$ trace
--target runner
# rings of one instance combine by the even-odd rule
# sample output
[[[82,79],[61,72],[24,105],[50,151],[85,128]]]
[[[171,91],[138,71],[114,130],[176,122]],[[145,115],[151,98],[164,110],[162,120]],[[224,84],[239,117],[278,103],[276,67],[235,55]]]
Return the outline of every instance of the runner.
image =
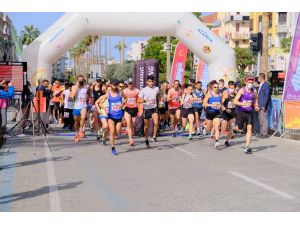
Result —
[[[85,80],[83,75],[78,75],[77,78],[76,85],[73,86],[71,92],[70,97],[72,100],[73,98],[75,103],[74,106],[73,114],[75,122],[75,138],[74,140],[76,144],[81,138],[85,137],[85,125],[87,113],[87,107],[88,95],[89,97],[91,92],[90,89],[85,84]]]
[[[64,122],[64,126],[65,128],[69,128],[70,131],[72,131],[74,124],[73,110],[74,108],[74,101],[70,98],[71,88],[73,85],[74,84],[65,83],[65,90],[64,90],[62,95],[64,100],[64,116],[63,114]]]
[[[101,97],[104,95],[108,92],[110,91],[110,87],[107,87],[107,90],[102,89],[103,95],[99,98],[96,100],[95,105],[98,111],[99,116],[98,116],[101,122],[102,126],[102,131],[99,136],[101,137],[100,139],[102,144],[105,146],[106,146],[106,140],[108,132],[108,107],[109,109],[108,99],[106,99],[102,105],[103,105],[103,107],[102,109],[100,105]],[[100,129],[99,130],[100,132]]]
[[[244,124],[246,124],[247,133],[246,134],[246,146],[244,150],[248,154],[252,153],[252,149],[250,148],[250,144],[252,135],[253,119],[253,109],[255,109],[255,111],[259,111],[258,104],[257,92],[254,88],[253,85],[254,81],[254,77],[250,75],[248,75],[245,80],[245,82],[246,86],[240,89],[234,99],[234,104],[237,105],[236,111],[237,119],[237,126],[238,126],[236,130],[239,132],[243,132]]]
[[[94,84],[92,89],[93,97],[94,107],[98,109],[96,103],[99,98],[103,95],[104,95],[104,93],[102,89],[102,81],[101,79],[97,79],[95,84]],[[94,109],[96,110],[92,110],[94,119],[94,126],[96,135],[96,139],[99,141],[101,138],[100,121],[98,120],[101,120],[99,116],[99,110],[98,110]]]
[[[219,131],[220,125],[220,119],[221,115],[220,111],[221,105],[221,96],[219,92],[219,86],[216,80],[214,80],[210,82],[212,89],[213,90],[208,91],[208,92],[204,99],[203,104],[206,109],[207,128],[211,133],[211,141],[213,138],[213,131],[214,129],[215,137],[215,146],[217,149],[219,145],[219,141],[220,129]]]
[[[235,110],[235,104],[234,106],[233,101],[234,99],[236,94],[235,89],[235,85],[233,81],[229,81],[228,84],[228,89],[225,90],[222,95],[223,112],[222,115],[221,129],[223,134],[227,134],[226,140],[225,143],[226,146],[230,146],[229,141],[231,139],[232,135],[232,128],[234,127],[235,123],[235,119],[236,115]]]
[[[144,127],[144,131],[146,147],[150,148],[149,140],[148,139],[149,135],[148,131],[149,127],[149,122],[151,118],[153,119],[154,127],[153,136],[152,140],[156,143],[158,143],[157,137],[158,125],[158,103],[160,100],[159,92],[159,88],[154,86],[154,76],[148,76],[147,79],[147,86],[140,91],[139,98],[139,103],[143,103],[143,107]]]
[[[54,83],[54,84],[51,89],[53,97],[52,99],[53,105],[54,106],[53,113],[52,118],[53,116],[53,121],[56,125],[57,124],[59,123],[60,113],[61,115],[60,109],[61,99],[62,101],[61,95],[63,91],[63,87],[61,85],[59,80],[56,80]]]
[[[115,142],[114,138],[115,132],[117,136],[119,135],[121,131],[122,119],[124,114],[123,110],[123,106],[125,105],[127,100],[126,96],[124,96],[123,92],[119,92],[118,85],[119,81],[113,80],[109,83],[111,83],[111,90],[104,95],[100,98],[100,105],[102,109],[106,109],[104,104],[107,99],[108,101],[108,123],[110,135],[110,143],[112,147],[112,153],[113,155],[117,155],[118,153],[115,147]]]
[[[201,116],[203,108],[202,102],[204,95],[204,91],[202,89],[202,82],[200,81],[198,81],[195,86],[194,93],[194,94],[197,98],[197,101],[195,101],[194,100],[193,105],[195,116],[195,118],[197,130],[197,135],[198,135],[202,134],[201,123]]]
[[[188,119],[189,125],[189,134],[188,139],[191,140],[192,140],[192,136],[194,121],[195,117],[194,116],[193,102],[199,101],[197,97],[193,95],[193,87],[191,84],[187,86],[186,93],[183,94],[181,101],[182,109],[181,107],[181,112],[180,116],[182,117],[182,127],[185,129],[187,123],[187,119]]]
[[[134,146],[133,135],[133,130],[136,118],[138,113],[138,109],[137,102],[139,93],[139,89],[135,88],[132,79],[129,79],[127,83],[128,83],[128,88],[125,89],[124,92],[125,97],[126,95],[127,101],[125,105],[125,115],[124,115],[126,122],[127,126],[127,130],[129,139],[129,144],[130,146]]]
[[[160,123],[159,125],[159,129],[162,130],[166,129],[167,122],[168,116],[168,104],[167,100],[168,92],[168,82],[164,82],[161,86],[160,93],[160,99],[158,111],[159,111],[159,119]]]
[[[175,80],[174,83],[173,87],[169,90],[167,98],[167,100],[169,103],[169,112],[171,120],[173,132],[172,136],[175,137],[176,137],[176,126],[178,122],[180,119],[180,103],[181,105],[180,98],[181,94],[182,96],[182,91],[180,88],[180,84],[179,80]]]

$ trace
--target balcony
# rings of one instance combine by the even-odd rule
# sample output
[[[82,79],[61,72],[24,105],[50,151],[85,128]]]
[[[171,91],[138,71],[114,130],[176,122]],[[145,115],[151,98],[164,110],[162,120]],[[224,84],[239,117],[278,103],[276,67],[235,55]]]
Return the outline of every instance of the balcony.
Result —
[[[287,23],[280,23],[282,24],[278,24],[276,27],[277,33],[287,33],[288,31]]]
[[[224,21],[225,23],[230,22],[241,22],[250,21],[250,17],[249,16],[237,15],[231,15],[229,16],[224,18]]]
[[[250,37],[250,33],[246,32],[226,32],[225,35],[225,39],[226,41],[233,40],[249,40]]]

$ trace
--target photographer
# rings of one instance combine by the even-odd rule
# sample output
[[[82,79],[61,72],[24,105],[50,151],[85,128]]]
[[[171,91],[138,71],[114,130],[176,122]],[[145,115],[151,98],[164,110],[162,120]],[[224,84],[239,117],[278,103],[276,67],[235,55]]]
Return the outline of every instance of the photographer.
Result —
[[[0,84],[0,100],[1,118],[1,129],[3,129],[5,133],[6,132],[7,118],[7,113],[8,99],[14,97],[14,87],[11,81],[9,81],[3,80]]]

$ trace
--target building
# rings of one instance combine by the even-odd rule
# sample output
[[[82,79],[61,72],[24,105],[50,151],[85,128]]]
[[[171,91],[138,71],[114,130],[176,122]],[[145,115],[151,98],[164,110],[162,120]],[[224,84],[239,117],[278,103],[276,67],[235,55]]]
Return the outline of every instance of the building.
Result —
[[[281,93],[283,88],[284,78],[288,67],[289,61],[289,53],[283,51],[281,47],[281,41],[282,39],[290,37],[294,35],[294,33],[297,21],[297,13],[293,12],[273,12],[269,14],[269,25],[268,46],[268,71],[270,71],[271,83],[273,83],[278,92]],[[250,13],[250,29],[252,33],[257,33],[259,30],[259,21],[262,21],[263,12],[258,13]]]
[[[1,12],[0,13],[0,61],[17,61],[20,59],[16,56],[21,54],[19,39],[16,34],[15,29],[9,17],[5,14]]]
[[[68,59],[68,57],[66,57],[66,54],[58,60],[55,64],[54,63],[52,68],[53,79],[55,79],[64,80],[65,78],[65,72],[67,72],[67,68],[66,63]]]
[[[141,41],[135,42],[130,45],[130,49],[127,53],[127,60],[130,61],[134,61],[141,60],[142,58],[143,49],[144,49],[146,45],[147,47],[147,40],[143,41]]]

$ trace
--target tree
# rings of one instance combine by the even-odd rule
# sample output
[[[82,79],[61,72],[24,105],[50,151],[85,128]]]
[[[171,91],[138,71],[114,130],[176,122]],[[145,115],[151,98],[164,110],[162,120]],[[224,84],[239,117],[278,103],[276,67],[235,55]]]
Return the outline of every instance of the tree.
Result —
[[[268,79],[268,43],[269,29],[270,21],[272,14],[273,13],[267,12],[263,12],[262,19],[262,25],[263,43],[263,48],[261,58],[261,67],[260,72],[265,73]]]
[[[241,79],[242,78],[245,74],[245,69],[249,66],[255,64],[255,59],[251,50],[250,49],[240,48],[238,47],[233,50],[235,50],[236,58],[237,69]]]
[[[284,53],[289,53],[290,51],[291,46],[292,38],[290,35],[289,37],[281,39],[280,44],[282,49]]]
[[[28,45],[36,39],[40,34],[40,32],[38,28],[36,28],[32,25],[27,25],[29,26],[25,26],[23,31],[21,31],[21,40],[23,45]]]
[[[129,62],[131,63],[119,64],[115,64],[107,65],[105,68],[105,70],[104,75],[105,79],[110,79],[122,80],[124,81],[130,79],[128,78],[133,78],[134,68],[134,62]]]
[[[122,63],[124,58],[123,53],[124,55],[124,49],[128,47],[123,43],[123,41],[125,39],[121,40],[113,47],[119,50],[120,56],[120,63]]]

